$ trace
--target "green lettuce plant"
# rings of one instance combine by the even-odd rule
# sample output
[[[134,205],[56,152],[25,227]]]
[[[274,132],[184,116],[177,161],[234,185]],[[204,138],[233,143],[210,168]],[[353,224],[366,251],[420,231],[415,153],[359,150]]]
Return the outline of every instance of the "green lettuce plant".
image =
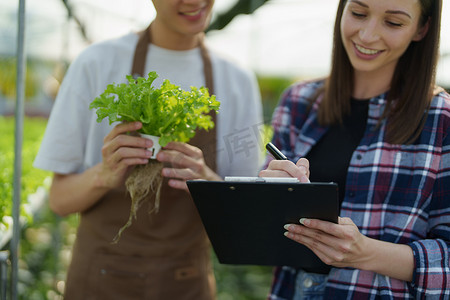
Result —
[[[203,87],[199,88],[191,87],[191,92],[183,90],[166,79],[158,89],[151,85],[158,76],[155,72],[150,72],[147,78],[142,77],[135,79],[131,76],[127,76],[128,83],[114,84],[109,84],[104,92],[90,104],[90,109],[97,109],[98,123],[105,118],[109,118],[109,123],[140,121],[144,125],[138,132],[160,137],[160,145],[164,146],[171,141],[188,142],[195,134],[195,130],[199,128],[207,130],[213,128],[214,124],[208,114],[212,110],[218,111],[220,104],[216,99],[214,95],[210,96],[208,90]]]

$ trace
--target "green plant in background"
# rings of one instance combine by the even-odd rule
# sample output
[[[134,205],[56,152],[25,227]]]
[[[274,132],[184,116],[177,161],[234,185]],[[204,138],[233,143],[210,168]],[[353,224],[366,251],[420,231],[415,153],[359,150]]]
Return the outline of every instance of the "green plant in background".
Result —
[[[0,57],[0,93],[4,95],[7,98],[11,99],[15,99],[16,95],[16,77],[17,79],[16,70],[17,62],[15,57]],[[25,90],[25,97],[28,99],[35,96],[38,92],[40,88],[38,75],[37,68],[38,63],[31,60],[27,62],[27,69],[25,81],[26,81]]]
[[[33,168],[32,163],[38,151],[45,128],[47,120],[35,118],[25,118],[24,125],[22,164],[21,217],[26,216],[28,221],[23,226],[20,241],[18,291],[19,299],[30,300],[60,299],[67,266],[78,220],[76,215],[61,219],[51,212],[46,203],[32,216],[26,208],[28,197],[36,192],[43,185],[47,190],[51,173]],[[0,117],[0,215],[2,219],[11,219],[12,212],[14,152],[14,138],[15,121],[13,117]],[[7,230],[8,223],[3,223],[0,229],[0,236]]]
[[[271,120],[273,111],[276,106],[277,105],[282,94],[296,79],[290,78],[280,77],[258,76],[258,83],[260,88],[261,96],[263,107],[263,111],[264,119],[268,122]]]
[[[12,215],[13,186],[14,166],[14,152],[15,142],[14,137],[15,129],[14,118],[0,117],[0,221],[3,226],[8,226],[9,222],[6,219]],[[36,192],[39,187],[45,185],[45,179],[49,177],[50,173],[45,171],[39,170],[32,167],[32,162],[37,153],[46,124],[46,120],[40,119],[29,119],[24,125],[24,131],[22,157],[22,174],[21,203],[25,204],[28,196]],[[27,216],[30,221],[30,215],[26,210],[26,206],[22,204],[21,209],[22,216]]]
[[[228,265],[220,264],[215,256],[213,258],[215,278],[216,278],[217,290],[217,296],[218,300],[257,300],[266,299],[270,289],[272,278],[272,272],[273,268],[269,266],[258,266],[236,265]]]
[[[18,290],[20,299],[27,300],[62,300],[64,289],[66,274],[70,261],[72,249],[74,243],[79,220],[77,213],[64,218],[59,217],[52,212],[46,204],[41,210],[39,214],[34,217],[33,225],[25,227],[22,234]]]
[[[261,139],[261,140],[263,144],[263,156],[264,158],[267,152],[267,151],[265,147],[266,144],[270,142],[271,142],[273,135],[273,127],[269,124],[265,124]]]

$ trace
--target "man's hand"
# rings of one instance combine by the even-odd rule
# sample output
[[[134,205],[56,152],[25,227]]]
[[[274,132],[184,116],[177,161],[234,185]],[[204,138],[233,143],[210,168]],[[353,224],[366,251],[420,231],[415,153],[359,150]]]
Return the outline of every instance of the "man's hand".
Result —
[[[174,188],[187,190],[186,181],[195,179],[216,180],[222,180],[221,177],[212,170],[206,165],[202,151],[196,147],[185,143],[177,142],[170,142],[157,156],[157,160],[161,162],[170,163],[172,167],[168,168],[163,168],[162,173],[164,177],[172,178],[168,182],[170,186]]]
[[[131,123],[123,123],[116,126],[114,128],[104,139],[104,144],[102,148],[102,167],[99,175],[99,179],[105,187],[116,188],[123,184],[133,167],[137,165],[144,165],[148,163],[151,152],[146,149],[153,145],[153,141],[137,136],[133,136],[126,133],[134,132],[142,127],[141,122],[133,122]]]

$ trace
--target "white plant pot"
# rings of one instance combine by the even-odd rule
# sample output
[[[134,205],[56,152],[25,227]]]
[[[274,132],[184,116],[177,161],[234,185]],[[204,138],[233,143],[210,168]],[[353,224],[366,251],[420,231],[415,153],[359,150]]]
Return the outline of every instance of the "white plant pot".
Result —
[[[156,159],[156,155],[160,152],[161,148],[159,141],[160,137],[155,136],[146,134],[140,134],[141,136],[142,137],[153,141],[153,146],[147,149],[152,153],[152,154],[150,158],[152,159]]]

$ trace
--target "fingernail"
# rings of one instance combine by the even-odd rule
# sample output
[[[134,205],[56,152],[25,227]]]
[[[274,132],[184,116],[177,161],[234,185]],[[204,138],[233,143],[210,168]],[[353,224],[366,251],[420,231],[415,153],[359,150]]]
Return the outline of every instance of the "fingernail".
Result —
[[[306,218],[302,218],[299,220],[300,224],[305,225],[307,225],[308,221]]]
[[[286,231],[285,233],[284,231],[284,236],[289,237],[289,235],[290,233]]]
[[[288,230],[290,226],[290,224],[286,224],[285,226],[284,224],[284,229]]]
[[[310,182],[309,178],[305,175],[304,175],[300,177],[301,180],[300,181],[304,183],[310,183]]]

